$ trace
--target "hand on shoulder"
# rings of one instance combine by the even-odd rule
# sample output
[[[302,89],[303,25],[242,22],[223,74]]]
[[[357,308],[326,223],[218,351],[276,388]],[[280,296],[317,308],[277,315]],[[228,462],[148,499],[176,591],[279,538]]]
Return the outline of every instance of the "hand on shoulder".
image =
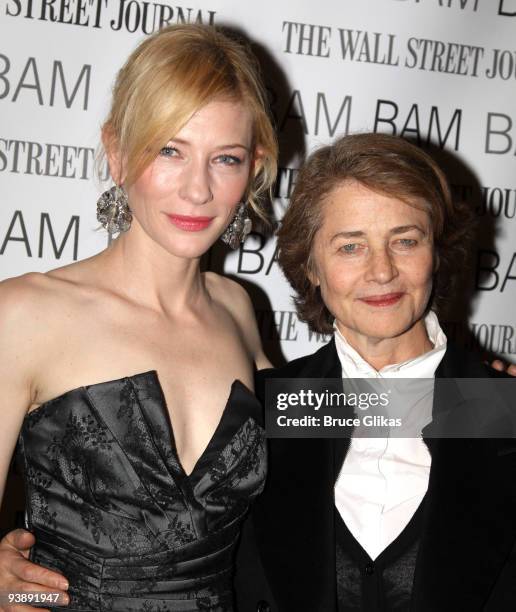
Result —
[[[511,376],[516,376],[516,364],[506,364],[498,359],[493,361],[490,365],[492,368],[500,372],[504,372]]]

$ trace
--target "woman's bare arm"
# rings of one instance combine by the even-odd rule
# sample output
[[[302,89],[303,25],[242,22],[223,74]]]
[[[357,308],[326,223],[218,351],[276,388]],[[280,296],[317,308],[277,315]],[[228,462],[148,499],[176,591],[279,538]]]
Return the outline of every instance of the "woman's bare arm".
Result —
[[[0,282],[0,386],[2,390],[0,404],[1,425],[0,430],[0,505],[3,500],[7,475],[20,430],[27,411],[33,401],[33,375],[38,352],[45,330],[38,327],[38,297],[31,282],[23,278]],[[67,586],[66,578],[57,573],[32,563],[28,559],[30,547],[34,544],[34,536],[25,530],[15,530],[6,535],[0,542],[0,592],[14,593],[30,591],[51,592],[61,592],[64,597]],[[26,612],[37,609],[24,605],[4,607],[4,602],[0,602],[0,610],[12,612]]]

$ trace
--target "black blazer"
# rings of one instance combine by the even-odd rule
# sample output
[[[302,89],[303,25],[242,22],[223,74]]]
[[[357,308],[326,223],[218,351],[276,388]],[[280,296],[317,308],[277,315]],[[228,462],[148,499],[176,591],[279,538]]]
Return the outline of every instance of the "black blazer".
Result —
[[[516,608],[516,439],[425,439],[432,457],[422,536],[416,563],[411,609],[415,612],[514,612]],[[337,474],[336,467],[342,465],[350,441],[324,439],[269,439],[269,470],[264,492],[256,501],[244,526],[238,553],[235,586],[238,612],[336,612],[336,587],[334,513],[334,485]],[[264,380],[271,377],[340,378],[342,370],[332,341],[313,354],[293,361],[279,369],[262,371],[257,382],[257,394],[263,398]],[[459,378],[498,377],[499,373],[479,363],[478,359],[449,343],[435,377]]]

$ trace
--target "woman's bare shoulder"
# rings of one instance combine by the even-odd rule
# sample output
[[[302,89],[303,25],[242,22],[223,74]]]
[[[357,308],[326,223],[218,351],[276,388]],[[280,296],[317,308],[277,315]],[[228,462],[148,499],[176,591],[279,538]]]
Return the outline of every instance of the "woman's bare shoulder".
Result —
[[[0,381],[8,381],[14,390],[17,384],[20,389],[27,389],[31,386],[26,381],[32,381],[37,368],[38,356],[42,353],[45,343],[54,337],[50,313],[56,298],[52,296],[52,284],[43,273],[30,273],[18,277],[10,278],[0,282],[0,351],[3,363],[0,369]]]
[[[81,284],[81,266],[77,263],[43,273],[32,272],[0,281],[0,320],[4,323],[12,323],[22,320],[25,327],[30,327],[34,324],[48,323],[48,319],[53,319],[73,301],[77,299],[76,293]]]
[[[229,278],[210,272],[205,274],[207,288],[211,296],[221,304],[230,313],[237,325],[246,343],[258,369],[271,366],[270,362],[265,356],[263,352],[254,309],[252,301],[246,289],[238,282]]]
[[[58,299],[60,291],[63,285],[63,279],[58,275],[54,275],[53,272],[42,273],[36,272],[31,272],[16,277],[12,277],[0,282],[0,307],[6,307],[13,304],[19,307],[30,308],[41,308],[41,300]]]
[[[22,340],[24,336],[33,337],[38,328],[45,328],[48,323],[47,313],[55,312],[58,307],[59,299],[55,280],[42,273],[28,273],[17,277],[10,278],[0,282],[0,331],[4,341],[15,334],[18,341]]]
[[[211,297],[225,306],[233,314],[239,316],[254,316],[252,304],[250,297],[245,288],[238,282],[230,278],[211,272],[205,272],[206,285]]]
[[[0,282],[0,353],[11,365],[16,364],[16,371],[26,380],[36,381],[40,373],[48,364],[49,355],[58,355],[66,345],[69,337],[74,328],[80,327],[85,292],[79,279],[75,272],[63,268],[44,273],[32,272]]]
[[[38,298],[42,298],[51,288],[52,282],[45,273],[31,272],[19,276],[6,279],[0,282],[0,308],[7,310],[11,307],[15,306],[22,307],[36,307],[36,302]]]

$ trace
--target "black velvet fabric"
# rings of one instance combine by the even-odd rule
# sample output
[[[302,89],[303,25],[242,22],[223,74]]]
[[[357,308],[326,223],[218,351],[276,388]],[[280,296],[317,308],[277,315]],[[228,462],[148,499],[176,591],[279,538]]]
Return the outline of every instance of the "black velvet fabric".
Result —
[[[423,438],[433,456],[415,565],[410,605],[410,612],[515,612],[516,606],[516,439],[447,439]],[[256,501],[244,528],[235,583],[239,612],[251,612],[268,607],[271,612],[336,612],[338,603],[336,573],[334,502],[334,483],[349,446],[349,439],[278,439],[269,439],[269,473],[263,494]],[[342,372],[333,340],[314,354],[294,360],[282,368],[258,372],[257,397],[265,397],[266,379],[271,378],[340,378]],[[434,414],[444,412],[450,405],[440,406],[439,378],[504,378],[508,377],[483,365],[476,356],[466,353],[449,342],[446,353],[436,375]],[[265,403],[265,410],[275,410],[274,406]]]
[[[252,393],[239,381],[235,381],[216,430],[190,475],[186,474],[179,461],[164,396],[155,371],[72,390],[42,405],[26,416],[21,433],[19,445],[27,488],[27,522],[37,541],[31,553],[34,561],[62,572],[69,579],[71,602],[66,609],[81,611],[152,612],[231,611],[234,552],[241,522],[251,501],[262,489],[266,471],[266,458],[261,406]]]

